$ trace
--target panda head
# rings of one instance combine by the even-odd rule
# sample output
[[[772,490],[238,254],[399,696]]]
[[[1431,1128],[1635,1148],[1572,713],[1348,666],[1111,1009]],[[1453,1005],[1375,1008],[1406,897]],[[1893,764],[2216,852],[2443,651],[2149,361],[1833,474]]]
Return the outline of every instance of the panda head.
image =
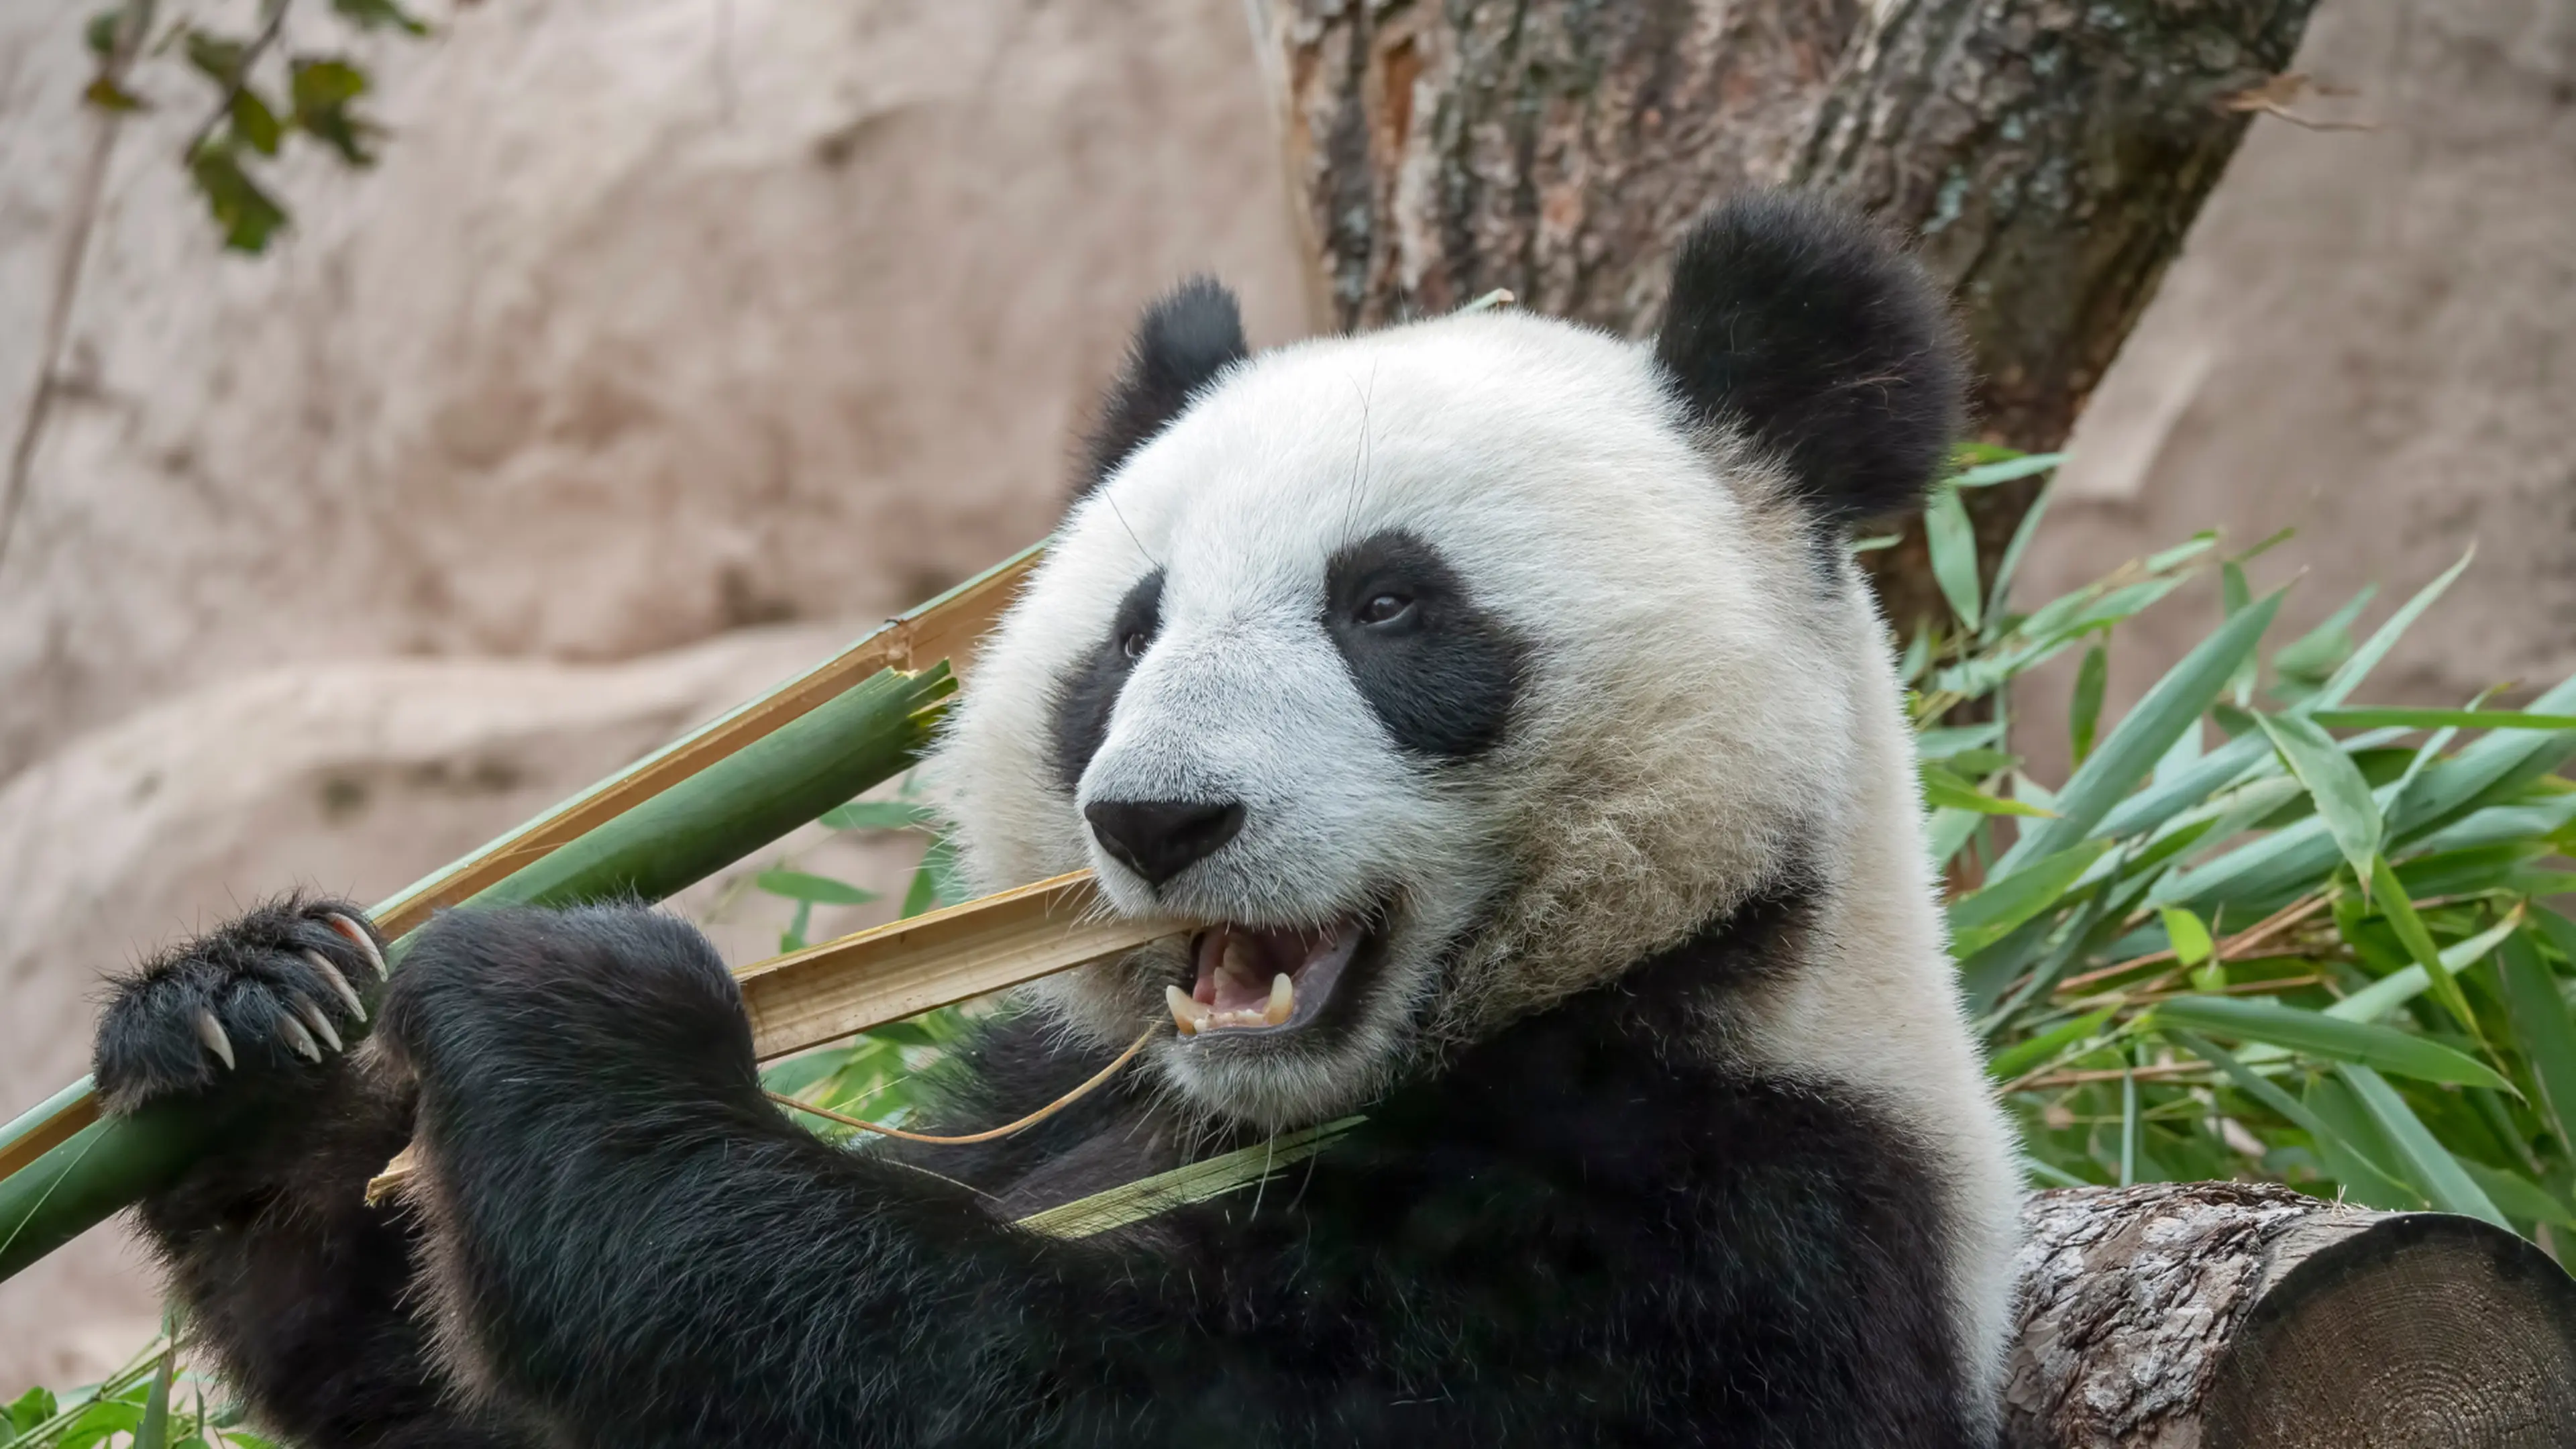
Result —
[[[1209,1114],[1277,1128],[1350,1108],[1405,1070],[1675,943],[1809,859],[1801,844],[1844,817],[1872,767],[1854,743],[1889,694],[1876,618],[1842,547],[1850,523],[1914,500],[1944,455],[1960,419],[1961,370],[1943,308],[1916,270],[1859,221],[1804,200],[1757,196],[1713,210],[1680,250],[1661,331],[1649,345],[1513,311],[1467,314],[1249,355],[1230,294],[1207,282],[1189,284],[1148,311],[1092,443],[1088,483],[1040,568],[986,647],[932,766],[969,873],[990,889],[1088,866],[1116,910],[1188,922],[1188,937],[1042,984],[1040,998],[1073,1030],[1109,1044],[1170,1022],[1151,1059],[1168,1087]]]

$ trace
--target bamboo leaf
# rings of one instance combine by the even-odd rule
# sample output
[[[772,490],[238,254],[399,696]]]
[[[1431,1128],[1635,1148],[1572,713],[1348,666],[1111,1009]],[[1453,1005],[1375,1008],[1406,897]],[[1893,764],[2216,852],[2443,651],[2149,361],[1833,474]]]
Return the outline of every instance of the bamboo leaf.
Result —
[[[2117,1012],[2114,1006],[2075,1018],[1994,1054],[1988,1060],[1988,1075],[1997,1082],[2010,1082],[2079,1043],[2089,1041]]]
[[[2176,664],[2114,728],[2094,754],[2074,772],[2056,799],[2060,818],[2032,826],[1997,865],[1996,874],[2006,876],[2030,862],[2061,851],[2093,831],[2213,701],[2239,663],[2250,656],[2284,595],[2277,591],[2231,617]]]
[[[2250,587],[2239,562],[2229,561],[2221,565],[2222,605],[2224,614],[2231,617],[2250,607]],[[2240,709],[2249,708],[2259,669],[2259,660],[2250,650],[2231,676],[2228,687],[2232,702]]]
[[[2441,709],[2366,708],[2315,710],[2308,717],[2325,728],[2395,728],[2418,730],[2445,728],[2476,728],[2557,731],[2576,730],[2576,716],[2505,711]]]
[[[916,829],[930,824],[934,818],[933,812],[926,806],[902,800],[862,800],[847,803],[823,814],[817,822],[831,829],[860,831]]]
[[[2276,651],[2271,662],[2285,683],[2304,682],[2311,694],[2354,650],[2348,627],[2376,593],[2375,586],[2366,586],[2344,605],[2307,634]]]
[[[839,880],[802,871],[774,869],[761,872],[755,877],[755,885],[762,891],[801,903],[831,905],[859,905],[879,899],[875,893]]]
[[[1936,488],[1926,506],[1925,519],[1931,567],[1940,590],[1964,628],[1974,631],[1983,617],[1973,527],[1956,488],[1947,485]]]
[[[2019,480],[2055,470],[2064,460],[2064,453],[2037,453],[1969,467],[1948,480],[1949,486],[1960,488],[1984,487]]]
[[[1927,857],[1936,875],[1945,869],[1950,861],[1973,837],[1983,817],[1973,810],[1945,809],[1932,812],[1925,824]]]
[[[2309,1134],[2312,1138],[2340,1149],[2378,1181],[2375,1185],[2382,1193],[2408,1199],[2418,1195],[2374,1158],[2373,1154],[2317,1113],[2230,1053],[2190,1031],[2170,1027],[2163,1033],[2177,1044],[2220,1069],[2241,1090]]]
[[[2045,817],[2052,812],[2020,801],[2003,799],[1980,791],[1972,783],[1947,769],[1927,762],[1919,767],[1925,803],[1930,810],[1959,809],[1983,815],[2002,815]]]
[[[2431,977],[2420,963],[2409,964],[2326,1008],[2324,1014],[2347,1020],[2369,1022],[2380,1020],[2397,1007],[2419,995],[2431,985]],[[2438,952],[2443,975],[2448,979],[2476,963],[2514,933],[2521,923],[2519,916],[2510,916],[2487,931]]]
[[[2368,873],[2381,844],[2385,827],[2370,787],[2353,761],[2321,727],[2306,718],[2257,714],[2255,720],[2296,777],[2309,792],[2344,858],[2351,864],[2357,880]]]
[[[2511,1218],[2576,1229],[2576,1213],[2545,1187],[2526,1178],[2455,1154],[2455,1161],[2499,1209]]]
[[[2178,964],[2187,968],[2196,966],[2211,957],[2214,945],[2210,932],[2197,915],[2187,909],[2166,906],[2159,913]]]
[[[2110,848],[2110,842],[2087,842],[2038,862],[2012,877],[1992,883],[1953,902],[1948,913],[1953,955],[1964,960],[2061,902],[2067,890],[2099,856]]]
[[[2107,649],[2104,642],[2097,639],[2087,650],[2080,664],[2069,711],[2069,727],[2073,761],[2079,766],[2092,752],[2107,684]]]
[[[2335,1068],[2407,1162],[2411,1174],[2437,1205],[2449,1211],[2477,1217],[2512,1232],[2511,1224],[2389,1084],[2367,1065],[2343,1061]]]
[[[144,1406],[141,1419],[134,1432],[131,1449],[167,1449],[169,1438],[169,1400],[176,1355],[175,1342],[161,1354]]]
[[[1986,613],[1989,630],[1996,628],[2006,615],[2011,585],[2023,558],[2053,498],[2058,483],[2052,478],[2035,496],[2018,524],[2001,557],[1990,585]]]
[[[1018,1227],[1066,1240],[1085,1238],[1137,1223],[1179,1206],[1200,1202],[1267,1179],[1279,1169],[1319,1154],[1366,1119],[1352,1115],[1101,1192],[1019,1220]]]
[[[2423,973],[2435,996],[2473,1038],[2481,1034],[2460,986],[2442,966],[2441,953],[2413,906],[2407,891],[2391,869],[2384,855],[2372,856],[2367,874],[2373,901]]]
[[[2156,1004],[2147,1020],[2159,1028],[2169,1024],[2312,1053],[2340,1062],[2357,1063],[2428,1081],[2512,1090],[2506,1080],[2483,1064],[2447,1046],[2388,1027],[2345,1020],[2260,999],[2182,995]]]
[[[2542,1108],[2563,1149],[2576,1153],[2576,1021],[2554,975],[2525,931],[2516,931],[2503,943],[2498,959],[2509,1020],[2517,1045],[2530,1065]]]
[[[1927,728],[1916,733],[1916,751],[1918,758],[1940,760],[1966,751],[1994,746],[2003,738],[2005,722],[1999,720],[1975,725]]]
[[[2338,1136],[2314,1140],[2319,1155],[2346,1198],[2385,1211],[2419,1211],[2433,1206],[2428,1195],[2399,1172],[2382,1168],[2379,1164],[2398,1164],[2405,1160],[2351,1088],[2331,1072],[2310,1076],[2302,1099],[2312,1114],[2327,1122]]]
[[[2380,628],[2337,668],[2308,704],[2317,710],[2336,707],[2394,647],[2407,630],[2436,602],[2466,568],[2476,552],[2473,545],[2456,563],[2409,599]]]

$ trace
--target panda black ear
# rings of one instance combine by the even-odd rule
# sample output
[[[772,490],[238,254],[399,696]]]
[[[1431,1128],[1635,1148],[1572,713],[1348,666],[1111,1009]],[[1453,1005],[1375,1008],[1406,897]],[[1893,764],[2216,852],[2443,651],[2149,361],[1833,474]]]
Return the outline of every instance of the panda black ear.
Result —
[[[1839,527],[1917,502],[1963,428],[1965,376],[1958,336],[1943,300],[1925,275],[1868,221],[1814,197],[1770,192],[1729,199],[1696,223],[1678,253],[1655,355],[1697,420],[1738,427],[1788,465],[1799,502],[1829,526]]]
[[[1075,499],[1088,495],[1134,451],[1145,444],[1185,410],[1193,394],[1231,364],[1249,356],[1235,295],[1215,280],[1202,276],[1188,279],[1148,307],[1139,322],[1120,375],[1104,397],[1097,420],[1087,440]]]

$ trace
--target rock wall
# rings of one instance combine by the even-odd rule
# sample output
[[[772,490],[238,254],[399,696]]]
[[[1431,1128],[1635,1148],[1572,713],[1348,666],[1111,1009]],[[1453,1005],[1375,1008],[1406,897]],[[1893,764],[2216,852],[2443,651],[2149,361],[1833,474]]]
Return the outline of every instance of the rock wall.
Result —
[[[1070,441],[1142,300],[1194,269],[1235,282],[1257,341],[1301,335],[1304,307],[1273,138],[1235,0],[1068,0],[992,5],[774,0],[513,0],[442,10],[434,40],[372,47],[389,138],[372,173],[315,162],[280,169],[298,226],[261,260],[221,254],[173,159],[202,105],[192,76],[144,71],[157,111],[121,127],[21,528],[0,568],[0,948],[0,1117],[82,1071],[96,977],[260,894],[300,883],[373,900],[1050,527]],[[0,431],[16,436],[94,117],[78,108],[85,6],[0,0]],[[129,1247],[102,1231],[0,1288],[0,1388],[91,1377],[150,1335],[158,1304]],[[783,906],[711,888],[722,944],[740,960],[772,951]],[[908,860],[894,844],[825,867],[898,885]]]
[[[2144,319],[2078,425],[2060,496],[2018,592],[2033,602],[2213,525],[2240,548],[2292,525],[2299,534],[2252,567],[2258,589],[2302,575],[2274,629],[2275,643],[2293,639],[2369,583],[2382,586],[2365,628],[2476,545],[2476,563],[2366,687],[2376,701],[2456,706],[2491,684],[2519,681],[2518,699],[2576,672],[2576,439],[2566,416],[2576,393],[2576,8],[2561,0],[2328,0],[2317,9],[2297,66],[2355,94],[2299,101],[2301,112],[2376,123],[2371,130],[2310,130],[2269,118],[2258,121]],[[2111,656],[2109,708],[2125,709],[2217,621],[2215,589],[2182,593],[2122,630]],[[2026,689],[2016,739],[2042,779],[2061,778],[2073,657]]]
[[[1230,0],[964,5],[723,0],[516,0],[459,9],[430,44],[378,44],[385,159],[363,176],[311,157],[280,172],[299,225],[267,259],[218,254],[172,157],[203,108],[199,78],[167,64],[145,70],[164,104],[120,138],[74,319],[65,399],[44,436],[21,529],[0,580],[0,775],[24,766],[66,738],[180,688],[297,661],[413,654],[614,659],[779,619],[866,615],[901,606],[1044,532],[1081,401],[1108,372],[1139,299],[1198,267],[1239,278],[1256,336],[1303,331],[1277,166],[1242,20]],[[17,56],[0,137],[9,292],[0,363],[11,434],[31,376],[43,277],[90,119],[77,113],[82,7],[6,0],[6,47]]]

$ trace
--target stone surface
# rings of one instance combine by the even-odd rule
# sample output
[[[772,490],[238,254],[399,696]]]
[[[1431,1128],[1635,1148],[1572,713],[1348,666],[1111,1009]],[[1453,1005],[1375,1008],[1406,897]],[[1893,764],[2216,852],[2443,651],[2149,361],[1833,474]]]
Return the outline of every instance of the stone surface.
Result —
[[[2519,681],[2521,699],[2576,670],[2576,448],[2565,414],[2576,393],[2576,9],[2558,0],[2329,0],[2318,8],[2297,67],[2357,94],[2299,101],[2301,112],[2376,122],[2377,130],[2309,130],[2269,117],[2259,120],[2074,436],[2072,462],[2018,592],[2033,602],[2213,525],[2241,548],[2287,525],[2300,534],[2252,567],[2257,588],[2304,573],[2274,628],[2275,643],[2295,638],[2370,582],[2382,586],[2367,626],[2476,544],[2477,562],[2364,690],[2373,701],[2455,706],[2491,684]],[[2136,699],[2218,619],[2214,589],[2184,591],[2121,631],[2112,654],[2107,718]],[[2016,741],[2043,780],[2060,779],[2073,653],[2024,692]]]
[[[1283,191],[1243,19],[1233,0],[1113,0],[1015,5],[805,4],[787,0],[531,0],[458,8],[431,43],[375,45],[390,138],[379,168],[354,177],[311,157],[280,169],[298,228],[260,261],[219,253],[172,155],[201,112],[200,79],[177,64],[146,68],[141,85],[164,103],[120,138],[72,327],[65,398],[44,434],[20,531],[0,575],[0,777],[74,734],[180,688],[286,662],[404,654],[624,658],[751,622],[877,614],[904,605],[1026,543],[1051,525],[1067,443],[1142,300],[1195,268],[1237,280],[1257,340],[1303,332]],[[30,380],[53,248],[91,118],[78,113],[83,6],[0,0],[0,278],[0,430],[13,436]],[[338,33],[318,12],[297,22],[317,45]]]

